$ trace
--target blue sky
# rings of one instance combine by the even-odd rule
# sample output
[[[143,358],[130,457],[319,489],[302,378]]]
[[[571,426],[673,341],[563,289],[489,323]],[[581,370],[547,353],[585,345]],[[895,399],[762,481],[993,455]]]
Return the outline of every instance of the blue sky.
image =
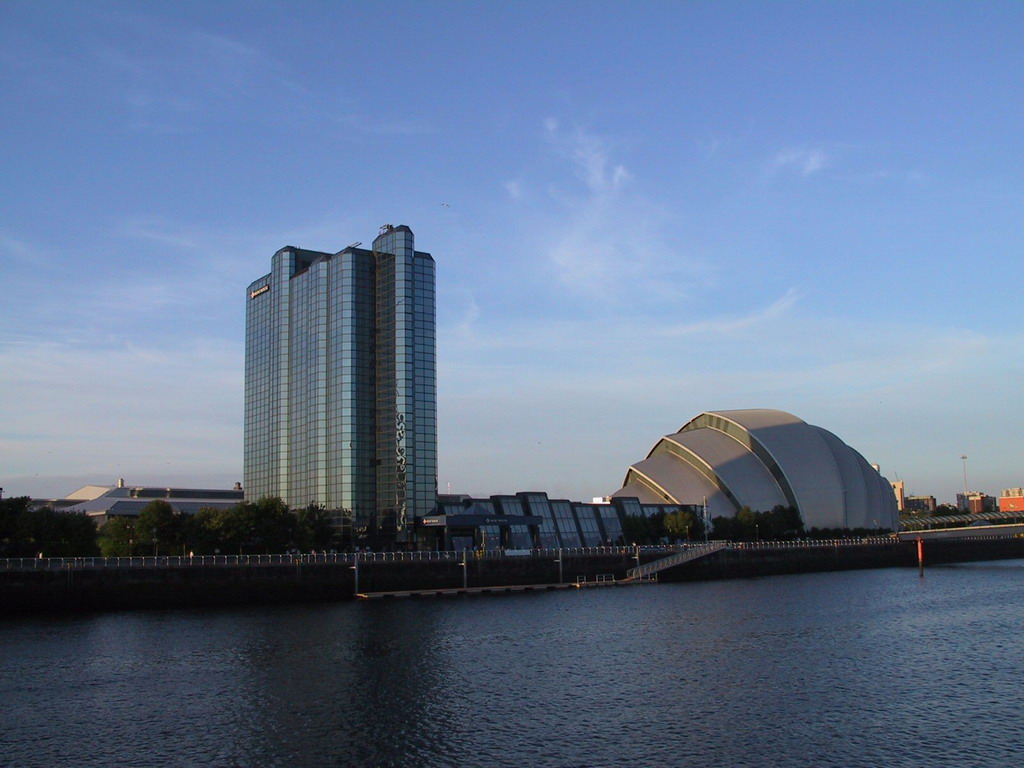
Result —
[[[5,182],[0,203],[0,482],[7,495],[60,496],[85,483],[227,486],[241,478],[245,286],[268,270],[272,253],[286,244],[325,251],[372,239],[382,223],[408,224],[438,264],[440,489],[481,495],[533,489],[581,500],[611,492],[657,440],[706,409],[780,408],[834,432],[914,493],[950,500],[963,486],[963,454],[971,488],[991,493],[1024,484],[1021,297],[1024,230],[1024,4],[1016,2],[347,2],[6,2],[0,5],[0,155]]]

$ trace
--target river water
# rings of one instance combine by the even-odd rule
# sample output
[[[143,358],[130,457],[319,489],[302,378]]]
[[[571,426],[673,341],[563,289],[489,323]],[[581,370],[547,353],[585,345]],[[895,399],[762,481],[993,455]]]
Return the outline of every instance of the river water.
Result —
[[[912,568],[506,595],[190,612],[168,611],[0,621],[0,764],[12,766],[861,766],[1014,766],[1024,764],[1024,726],[1021,721],[1024,620],[1024,560],[929,568],[922,579]]]

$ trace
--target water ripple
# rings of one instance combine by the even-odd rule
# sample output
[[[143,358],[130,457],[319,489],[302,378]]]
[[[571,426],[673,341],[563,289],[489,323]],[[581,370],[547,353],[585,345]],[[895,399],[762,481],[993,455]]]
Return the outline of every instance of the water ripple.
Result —
[[[172,766],[198,764],[217,766],[622,766],[1002,766],[1016,764],[1024,730],[1012,716],[1018,706],[1019,638],[1024,627],[1024,562],[931,568],[923,580],[912,570],[888,570],[470,599],[287,607],[226,611],[138,613],[0,623],[0,763],[12,766]]]

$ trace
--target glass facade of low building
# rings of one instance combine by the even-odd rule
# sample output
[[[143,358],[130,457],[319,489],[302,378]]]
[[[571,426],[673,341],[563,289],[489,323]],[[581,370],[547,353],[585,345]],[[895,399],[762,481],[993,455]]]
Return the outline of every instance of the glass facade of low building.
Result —
[[[276,495],[295,509],[315,503],[333,512],[338,522],[351,521],[355,534],[404,541],[415,517],[430,513],[435,507],[437,478],[435,267],[431,254],[415,251],[413,232],[406,226],[385,226],[369,250],[353,245],[336,254],[286,247],[274,254],[270,273],[253,282],[247,290],[245,394],[244,486],[247,500]]]
[[[627,516],[653,516],[663,513],[667,514],[690,508],[683,505],[641,504],[638,499],[630,497],[614,497],[607,503],[586,503],[549,499],[545,492],[523,492],[513,495],[496,495],[486,499],[447,495],[440,496],[434,514],[418,519],[418,542],[422,548],[443,550],[484,549],[490,550],[573,549],[584,547],[615,546],[633,543],[623,540],[623,522]]]

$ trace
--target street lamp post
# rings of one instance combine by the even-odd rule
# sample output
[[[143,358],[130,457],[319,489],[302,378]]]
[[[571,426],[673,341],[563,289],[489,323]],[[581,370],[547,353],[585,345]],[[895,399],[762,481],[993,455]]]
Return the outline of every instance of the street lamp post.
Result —
[[[704,535],[705,543],[708,543],[709,539],[710,519],[708,513],[707,498],[706,495],[703,499],[702,520],[704,527]]]
[[[968,494],[968,490],[967,473],[966,467],[967,455],[962,455],[961,458],[963,466],[964,495],[964,504],[969,512],[969,503],[967,498]]]

